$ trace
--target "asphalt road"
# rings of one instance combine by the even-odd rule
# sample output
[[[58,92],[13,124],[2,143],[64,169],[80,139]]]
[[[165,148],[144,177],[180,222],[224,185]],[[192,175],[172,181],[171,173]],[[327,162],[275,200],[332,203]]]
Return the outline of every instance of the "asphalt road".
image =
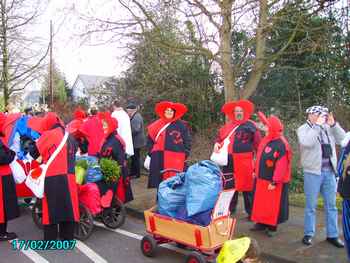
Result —
[[[125,224],[119,229],[114,230],[105,228],[101,223],[96,222],[94,231],[89,239],[83,242],[78,241],[75,249],[68,251],[59,250],[55,251],[13,250],[12,245],[8,242],[4,242],[0,243],[0,263],[28,263],[35,262],[44,263],[46,262],[69,263],[111,262],[118,263],[164,262],[169,263],[179,263],[186,262],[186,255],[190,252],[187,250],[183,250],[169,244],[158,248],[156,257],[152,258],[148,258],[143,255],[140,249],[140,239],[146,234],[143,221],[129,216],[126,220]],[[42,231],[35,226],[32,220],[29,208],[21,208],[22,213],[20,218],[9,222],[9,231],[13,231],[17,233],[19,239],[24,240],[35,240],[42,239]],[[276,263],[279,261],[273,261],[273,259],[263,258],[261,262],[266,263]]]

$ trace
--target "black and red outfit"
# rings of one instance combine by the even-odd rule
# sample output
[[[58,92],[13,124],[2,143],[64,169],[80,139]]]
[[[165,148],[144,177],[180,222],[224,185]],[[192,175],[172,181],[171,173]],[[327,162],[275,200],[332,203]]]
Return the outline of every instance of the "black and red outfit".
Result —
[[[55,240],[59,238],[66,240],[73,239],[75,222],[79,222],[79,206],[77,185],[75,179],[75,163],[76,143],[74,139],[69,135],[65,144],[59,153],[48,168],[45,179],[44,194],[42,201],[42,208],[43,216],[42,220],[44,227],[44,240]],[[36,144],[39,153],[42,157],[43,164],[47,162],[61,142],[65,134],[65,130],[61,121],[55,113],[50,112],[41,118],[32,117],[28,122],[28,126],[41,134]]]
[[[228,164],[221,169],[227,181],[225,185],[225,189],[235,188],[236,191],[231,202],[230,208],[231,212],[235,212],[237,205],[239,192],[243,193],[246,214],[251,215],[254,181],[254,158],[261,139],[261,135],[254,122],[249,119],[254,110],[254,106],[250,101],[244,100],[238,100],[240,101],[226,103],[222,108],[222,112],[229,117],[230,121],[220,129],[216,142],[222,144],[226,137],[235,129],[230,138],[230,143],[228,147]],[[242,120],[238,120],[235,118],[234,111],[237,106],[243,109],[243,116]]]
[[[4,133],[2,133],[0,139],[0,241],[3,241],[11,239],[16,238],[16,234],[7,232],[7,222],[19,216],[19,211],[16,190],[15,182],[9,164],[14,160],[15,156],[15,152],[9,149],[6,142]],[[0,113],[0,131],[3,131],[4,124],[6,120],[6,114]]]
[[[256,174],[257,178],[251,219],[259,225],[267,227],[268,230],[272,231],[276,231],[277,225],[288,220],[289,214],[288,186],[291,179],[291,171],[292,151],[287,141],[283,135],[283,126],[280,120],[274,116],[270,116],[267,120],[261,112],[259,116],[262,121],[268,128],[267,134],[260,143],[258,151],[256,164],[257,164]],[[274,189],[269,189],[269,185],[274,186]]]
[[[185,171],[185,161],[190,154],[191,146],[191,138],[188,126],[180,119],[187,111],[187,107],[180,103],[176,103],[164,101],[156,104],[155,111],[160,118],[148,126],[148,136],[147,145],[148,153],[151,159],[150,164],[150,172],[148,184],[148,188],[157,188],[161,181],[175,175],[175,172],[166,172],[161,175],[161,171],[165,169],[174,169],[180,171]],[[164,113],[167,108],[170,108],[174,110],[174,117],[170,119],[165,118]],[[165,129],[163,128],[167,125]]]
[[[117,185],[117,195],[120,200],[124,203],[128,202],[133,200],[133,196],[131,187],[130,180],[128,173],[126,156],[125,151],[125,144],[123,139],[118,135],[117,130],[118,124],[116,119],[111,117],[108,113],[104,120],[106,123],[108,128],[105,131],[105,140],[101,149],[100,157],[105,158],[109,158],[117,161],[121,168],[122,173]],[[99,187],[102,196],[106,191],[108,189],[102,189],[101,184],[97,183]]]

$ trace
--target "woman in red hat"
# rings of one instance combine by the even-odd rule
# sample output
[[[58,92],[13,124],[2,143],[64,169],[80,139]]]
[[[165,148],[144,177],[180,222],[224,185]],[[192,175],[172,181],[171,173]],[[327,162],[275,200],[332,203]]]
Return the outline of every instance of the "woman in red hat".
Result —
[[[17,237],[15,233],[7,233],[7,222],[19,216],[19,211],[15,183],[9,164],[14,160],[15,156],[15,152],[9,149],[5,141],[4,126],[6,119],[6,115],[0,112],[0,130],[1,134],[0,139],[0,241],[4,241],[13,239]]]
[[[70,240],[74,239],[74,230],[75,222],[79,222],[79,207],[77,187],[74,175],[76,146],[73,138],[70,135],[61,150],[48,168],[45,179],[44,194],[42,201],[42,209],[43,215],[42,222],[44,226],[44,240],[54,240],[59,239]],[[50,157],[55,151],[63,140],[65,134],[65,130],[62,122],[55,113],[49,112],[43,117],[33,117],[28,122],[28,126],[41,134],[36,144],[38,153],[30,153],[35,158],[42,156],[42,163],[47,163]]]
[[[156,114],[159,116],[159,119],[152,123],[147,127],[148,133],[148,140],[147,144],[148,154],[151,159],[150,162],[150,174],[148,184],[148,188],[157,188],[162,180],[164,180],[174,175],[174,172],[168,172],[161,174],[161,171],[165,169],[174,169],[180,171],[184,171],[185,167],[185,159],[189,156],[191,148],[191,138],[188,126],[180,118],[187,112],[187,108],[184,104],[167,101],[163,101],[156,104],[155,109]]]
[[[256,163],[257,164],[256,171],[257,178],[251,219],[257,224],[251,229],[252,231],[266,230],[266,234],[271,237],[276,233],[277,225],[288,220],[289,209],[288,198],[288,184],[291,179],[291,173],[292,151],[287,141],[283,135],[283,126],[280,120],[275,116],[265,117],[263,113],[259,112],[259,117],[264,125],[267,127],[267,134],[263,139],[259,145]]]
[[[127,168],[127,164],[125,150],[125,144],[123,139],[117,134],[118,123],[115,118],[111,117],[110,113],[105,113],[102,120],[103,120],[105,135],[105,139],[102,147],[100,156],[104,158],[109,158],[114,160],[118,162],[121,167],[122,171],[122,175],[118,182],[118,196],[124,204],[125,203],[133,200],[133,196],[130,182]],[[102,191],[102,195],[107,191]],[[100,186],[100,191],[102,190]]]
[[[229,102],[223,105],[222,112],[228,117],[229,121],[220,129],[214,148],[214,152],[218,152],[224,141],[227,137],[230,142],[228,146],[228,160],[227,165],[222,168],[222,170],[227,180],[225,187],[226,189],[235,188],[236,192],[232,200],[230,209],[233,214],[236,209],[238,201],[238,193],[243,191],[245,210],[249,218],[251,213],[252,205],[252,193],[254,181],[253,177],[254,165],[254,156],[258,147],[259,143],[261,139],[261,135],[254,122],[250,120],[250,118],[254,111],[254,104],[247,100],[238,100],[240,101]]]

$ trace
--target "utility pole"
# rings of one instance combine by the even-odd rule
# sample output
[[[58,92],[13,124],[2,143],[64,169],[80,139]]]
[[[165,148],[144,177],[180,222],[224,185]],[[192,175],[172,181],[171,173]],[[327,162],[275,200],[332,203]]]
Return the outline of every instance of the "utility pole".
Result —
[[[49,71],[49,98],[48,100],[50,104],[49,105],[49,106],[52,111],[53,105],[53,80],[52,82],[53,74],[53,57],[52,52],[53,48],[52,33],[53,35],[52,24],[52,20],[50,20],[50,54]]]

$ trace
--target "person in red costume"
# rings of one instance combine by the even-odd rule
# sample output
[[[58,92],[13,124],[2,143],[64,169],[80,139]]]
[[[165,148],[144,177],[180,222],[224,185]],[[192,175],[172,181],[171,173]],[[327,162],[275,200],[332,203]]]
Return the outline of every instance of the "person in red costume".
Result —
[[[191,148],[191,136],[188,128],[180,118],[187,112],[187,108],[184,104],[167,101],[163,101],[156,104],[155,109],[156,114],[158,115],[160,119],[156,120],[147,127],[148,133],[148,139],[147,144],[148,154],[151,158],[150,165],[150,172],[148,184],[148,188],[157,188],[162,180],[164,180],[174,175],[174,172],[167,172],[161,175],[161,171],[165,169],[174,169],[180,171],[184,171],[185,167],[185,159],[189,156]]]
[[[59,238],[65,240],[70,240],[74,239],[74,230],[75,222],[79,222],[79,212],[78,191],[74,173],[76,146],[74,139],[69,135],[64,146],[48,168],[45,179],[44,196],[42,200],[42,211],[43,215],[42,222],[44,226],[44,240],[55,240]],[[49,112],[43,117],[33,117],[28,122],[29,127],[41,134],[36,144],[37,150],[30,154],[36,159],[41,155],[42,162],[46,163],[59,145],[64,137],[65,131],[63,123],[55,113]]]
[[[80,152],[80,154],[84,154],[88,152],[88,142],[83,133],[80,131],[83,126],[84,122],[85,122],[87,117],[85,112],[80,108],[78,108],[74,111],[73,115],[73,119],[67,126],[67,130],[76,140],[77,141]]]
[[[130,179],[128,173],[126,157],[125,150],[125,143],[124,141],[117,132],[118,123],[116,119],[112,117],[110,113],[106,112],[103,117],[105,135],[105,139],[102,147],[100,157],[103,158],[109,158],[114,160],[118,162],[121,167],[122,174],[118,182],[118,196],[123,203],[125,203],[133,200],[133,196],[131,188]],[[102,195],[106,192],[102,189],[101,184],[97,183],[99,185]]]
[[[258,114],[261,121],[267,128],[267,134],[262,140],[259,146],[256,163],[256,172],[257,178],[254,196],[252,215],[251,219],[256,223],[252,229],[253,231],[266,230],[267,235],[271,237],[276,233],[278,224],[282,223],[288,220],[289,214],[288,187],[291,177],[292,151],[287,141],[283,135],[283,125],[277,117],[272,115],[267,119],[263,113],[259,112]]]
[[[4,125],[6,121],[6,115],[0,112],[0,130],[1,134],[0,139],[0,241],[4,241],[13,239],[17,237],[16,233],[12,233],[7,232],[7,222],[19,216],[19,211],[15,183],[9,164],[14,160],[15,156],[15,152],[9,149],[6,142],[4,131]]]
[[[104,134],[102,122],[98,115],[98,113],[97,109],[93,108],[90,110],[90,114],[91,114],[83,124],[80,129],[80,130],[83,134],[87,140],[88,144],[87,148],[87,152],[89,156],[97,156],[99,153],[101,149],[104,138]]]
[[[222,168],[224,174],[227,181],[225,185],[225,189],[235,188],[236,191],[232,199],[230,207],[231,212],[235,213],[238,201],[238,193],[243,192],[245,210],[248,215],[248,219],[250,218],[252,206],[252,192],[254,184],[254,180],[253,176],[254,170],[254,157],[261,139],[261,135],[254,122],[250,120],[250,118],[254,111],[254,104],[247,100],[240,100],[238,101],[229,102],[223,105],[222,111],[228,118],[230,121],[220,128],[214,148],[214,151],[218,151],[222,145],[224,140],[229,136],[230,143],[228,147],[228,164]]]

